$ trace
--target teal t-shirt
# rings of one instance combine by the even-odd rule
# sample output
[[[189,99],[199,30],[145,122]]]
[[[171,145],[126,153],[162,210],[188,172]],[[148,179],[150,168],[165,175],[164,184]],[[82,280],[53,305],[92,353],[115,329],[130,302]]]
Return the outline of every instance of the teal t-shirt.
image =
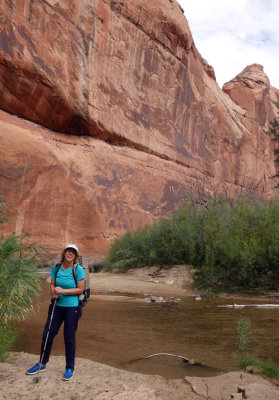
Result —
[[[73,273],[73,267],[69,269],[64,269],[61,265],[56,276],[56,285],[61,287],[64,289],[71,289],[77,287],[75,281]],[[79,304],[79,300],[78,295],[74,295],[60,294],[58,300],[56,304],[57,306],[70,307],[77,307]],[[77,281],[81,280],[85,278],[84,269],[78,264],[76,270],[76,275]],[[53,280],[55,278],[56,263],[53,267],[50,275]]]

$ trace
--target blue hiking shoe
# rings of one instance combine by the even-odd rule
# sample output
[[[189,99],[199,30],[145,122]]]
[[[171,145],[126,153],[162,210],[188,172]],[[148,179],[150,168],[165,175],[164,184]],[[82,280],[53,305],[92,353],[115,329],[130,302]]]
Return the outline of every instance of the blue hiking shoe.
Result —
[[[62,380],[68,381],[69,380],[73,377],[74,371],[73,369],[69,368],[67,368],[65,372],[63,378],[62,376]]]
[[[39,363],[37,363],[32,367],[26,371],[27,376],[28,375],[31,375],[36,374],[41,371],[45,371],[46,369],[46,365],[43,365],[38,362]]]

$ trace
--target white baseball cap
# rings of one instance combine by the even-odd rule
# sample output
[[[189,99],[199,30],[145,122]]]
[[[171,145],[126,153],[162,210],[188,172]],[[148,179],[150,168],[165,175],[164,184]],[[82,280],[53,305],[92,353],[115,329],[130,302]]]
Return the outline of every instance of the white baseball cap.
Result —
[[[65,249],[70,249],[68,248],[74,249],[78,254],[78,247],[74,244],[68,244]]]

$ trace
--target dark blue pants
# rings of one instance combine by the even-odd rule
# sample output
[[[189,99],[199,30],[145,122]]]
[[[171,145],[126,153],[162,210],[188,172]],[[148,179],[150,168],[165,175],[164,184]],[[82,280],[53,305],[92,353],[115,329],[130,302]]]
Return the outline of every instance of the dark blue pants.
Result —
[[[74,369],[76,346],[75,336],[77,331],[78,323],[82,313],[82,307],[67,307],[55,306],[52,322],[49,331],[50,320],[53,307],[53,304],[50,304],[48,312],[48,317],[45,326],[42,339],[41,352],[41,363],[46,364],[49,360],[50,355],[53,342],[54,338],[57,334],[63,322],[64,322],[64,338],[66,361],[66,369],[70,368]],[[46,345],[45,352],[44,350],[45,342],[47,337],[48,329],[49,333]]]

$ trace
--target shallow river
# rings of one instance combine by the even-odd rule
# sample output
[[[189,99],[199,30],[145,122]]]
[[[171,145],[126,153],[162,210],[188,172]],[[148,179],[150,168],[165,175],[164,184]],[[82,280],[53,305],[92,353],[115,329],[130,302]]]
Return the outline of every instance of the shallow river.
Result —
[[[84,309],[79,325],[77,337],[77,356],[89,359],[127,370],[151,374],[158,374],[168,378],[181,378],[186,375],[203,376],[209,376],[236,368],[238,364],[237,341],[237,322],[243,318],[250,318],[252,330],[262,329],[263,333],[251,335],[249,349],[252,354],[265,359],[271,357],[274,362],[279,363],[279,308],[275,309],[241,308],[218,308],[217,305],[237,303],[238,304],[251,304],[251,301],[240,299],[229,301],[222,299],[215,299],[196,301],[191,298],[185,299],[176,304],[135,302],[125,300],[119,301],[94,299],[94,294]],[[42,331],[48,309],[48,288],[45,288],[42,298],[44,299],[38,312],[31,314],[28,320],[21,324],[21,333],[15,346],[14,350],[38,354],[40,346]],[[201,362],[203,366],[196,367],[185,364],[180,359],[168,356],[157,356],[150,359],[138,360],[140,358],[156,353],[162,352],[180,355]],[[61,331],[55,340],[52,355],[64,355],[63,335]]]

